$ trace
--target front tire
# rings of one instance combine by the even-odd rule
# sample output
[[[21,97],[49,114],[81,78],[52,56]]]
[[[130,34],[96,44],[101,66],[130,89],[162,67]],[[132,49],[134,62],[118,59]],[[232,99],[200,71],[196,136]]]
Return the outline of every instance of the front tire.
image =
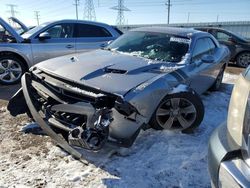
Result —
[[[24,73],[25,71],[25,67],[23,61],[19,59],[19,58],[12,55],[7,55],[5,56],[0,58],[0,84],[6,85],[10,85],[15,84],[20,82],[21,77]]]
[[[245,68],[249,66],[247,65],[250,65],[250,52],[244,52],[242,53],[237,56],[236,63],[239,67]]]
[[[180,93],[179,93],[168,95],[163,99],[155,111],[151,119],[150,124],[153,129],[160,130],[164,129],[171,130],[180,130],[185,133],[191,133],[195,128],[199,126],[203,119],[204,115],[204,107],[202,102],[200,98],[196,93],[192,92],[182,92]]]

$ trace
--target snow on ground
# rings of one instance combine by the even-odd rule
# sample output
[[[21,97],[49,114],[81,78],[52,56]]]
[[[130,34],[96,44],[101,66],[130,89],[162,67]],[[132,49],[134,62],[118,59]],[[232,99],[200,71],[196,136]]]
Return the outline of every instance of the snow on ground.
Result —
[[[213,130],[219,125],[226,120],[228,106],[233,85],[232,83],[238,76],[226,73],[221,90],[217,92],[206,92],[202,97],[205,107],[205,117],[200,127],[192,134],[188,135],[177,132],[148,130],[141,132],[133,146],[128,149],[122,149],[116,148],[116,153],[113,148],[107,147],[99,153],[85,153],[91,164],[85,165],[71,157],[54,144],[49,137],[43,135],[25,134],[23,126],[27,129],[36,129],[36,125],[29,123],[25,116],[20,116],[16,118],[12,118],[7,112],[5,107],[0,107],[0,188],[9,187],[127,187],[131,188],[136,187],[200,187],[210,187],[210,181],[207,169],[207,147],[209,138]]]

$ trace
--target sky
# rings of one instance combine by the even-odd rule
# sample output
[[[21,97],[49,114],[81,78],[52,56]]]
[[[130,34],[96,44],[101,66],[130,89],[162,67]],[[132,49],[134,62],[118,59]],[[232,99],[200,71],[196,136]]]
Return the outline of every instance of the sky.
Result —
[[[170,17],[170,23],[188,23],[207,22],[226,21],[250,21],[250,0],[183,0],[171,0]],[[39,18],[40,23],[53,20],[66,19],[76,19],[75,7],[74,4],[75,0],[24,0],[20,1],[14,0],[0,0],[0,17],[7,19],[10,15],[10,8],[7,4],[12,4],[16,5],[15,10],[15,16],[29,26],[37,25],[34,11],[39,11],[40,19]],[[125,24],[154,24],[167,23],[167,7],[165,4],[168,0],[124,0],[124,5],[131,10],[124,12],[125,20]],[[116,24],[117,11],[109,8],[116,6],[118,0],[93,0],[95,8],[96,17],[96,21],[107,23],[112,25]],[[79,19],[83,19],[85,0],[80,0],[79,8]]]

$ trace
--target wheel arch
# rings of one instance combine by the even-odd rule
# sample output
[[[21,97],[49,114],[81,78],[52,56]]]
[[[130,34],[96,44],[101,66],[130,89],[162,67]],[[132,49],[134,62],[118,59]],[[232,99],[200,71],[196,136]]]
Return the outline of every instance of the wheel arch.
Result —
[[[29,69],[28,61],[20,54],[15,52],[9,51],[1,51],[0,54],[0,56],[4,56],[3,57],[6,55],[12,55],[17,58],[21,60],[23,63],[27,72]]]
[[[139,93],[131,97],[128,101],[131,105],[135,107],[141,115],[145,117],[147,122],[144,123],[148,123],[150,120],[155,111],[160,104],[161,102],[166,96],[178,93],[186,92],[190,92],[193,94],[197,94],[194,89],[190,88],[189,85],[181,83],[176,84],[176,85],[171,87],[171,86],[163,82],[157,83],[159,84],[153,84],[148,87],[147,87],[142,91]],[[153,92],[151,91],[154,90]]]
[[[248,52],[246,53],[250,53],[250,50],[241,50],[243,51],[239,51],[235,56],[233,59],[233,61],[236,65],[236,61],[238,57],[242,54]]]

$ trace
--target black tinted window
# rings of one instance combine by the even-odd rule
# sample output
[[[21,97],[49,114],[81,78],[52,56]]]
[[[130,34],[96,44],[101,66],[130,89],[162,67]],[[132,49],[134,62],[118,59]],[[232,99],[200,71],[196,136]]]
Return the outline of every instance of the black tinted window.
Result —
[[[45,32],[48,32],[50,34],[51,38],[72,38],[73,36],[73,24],[59,24],[55,25],[46,30]]]
[[[78,24],[77,31],[78,29],[77,33],[77,37],[110,37],[112,36],[105,28],[98,26],[86,24]]]
[[[114,25],[113,28],[121,35],[124,33],[116,27]]]

